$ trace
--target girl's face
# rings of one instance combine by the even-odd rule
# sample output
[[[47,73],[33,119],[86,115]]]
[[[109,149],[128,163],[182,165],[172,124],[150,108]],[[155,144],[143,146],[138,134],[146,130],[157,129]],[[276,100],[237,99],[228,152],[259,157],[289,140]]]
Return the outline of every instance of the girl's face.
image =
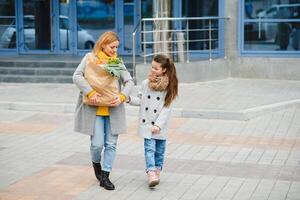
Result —
[[[167,69],[163,69],[161,66],[161,64],[155,61],[152,61],[151,73],[154,75],[159,76],[163,75],[163,74],[166,70]]]
[[[112,57],[116,55],[118,47],[119,47],[119,41],[117,40],[113,42],[103,46],[103,51],[107,56]]]

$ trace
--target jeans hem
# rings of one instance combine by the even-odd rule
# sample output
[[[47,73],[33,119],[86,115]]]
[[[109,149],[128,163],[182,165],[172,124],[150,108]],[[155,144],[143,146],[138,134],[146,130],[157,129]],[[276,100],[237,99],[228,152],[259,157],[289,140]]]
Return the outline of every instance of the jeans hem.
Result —
[[[111,172],[112,169],[102,168],[102,171],[109,172]]]
[[[155,171],[157,169],[155,167],[151,168],[153,167],[149,168],[148,168],[145,170],[147,174],[149,171]]]
[[[92,159],[90,160],[94,163],[100,163],[101,165],[101,160],[98,160],[96,161]]]

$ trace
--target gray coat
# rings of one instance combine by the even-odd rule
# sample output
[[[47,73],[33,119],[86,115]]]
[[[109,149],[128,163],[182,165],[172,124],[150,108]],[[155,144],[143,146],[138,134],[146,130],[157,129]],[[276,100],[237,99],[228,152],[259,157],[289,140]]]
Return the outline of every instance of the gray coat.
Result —
[[[87,54],[81,61],[73,75],[73,81],[79,89],[80,91],[75,111],[75,116],[74,131],[89,135],[94,135],[94,129],[96,116],[97,106],[90,106],[83,103],[83,95],[86,95],[93,90],[84,77],[84,74],[86,63]],[[119,106],[115,107],[110,107],[109,109],[110,115],[110,119],[111,133],[115,135],[119,134],[126,133],[127,129],[126,122],[125,107],[122,102]],[[131,90],[134,85],[132,78],[127,70],[121,73],[121,77],[118,85],[120,90],[127,98]],[[125,85],[122,89],[121,85]]]
[[[168,124],[170,117],[171,112],[172,104],[168,107],[164,106],[164,102],[166,94],[166,91],[157,91],[151,90],[148,86],[148,80],[144,80],[141,85],[141,89],[137,97],[130,96],[130,104],[140,106],[139,113],[138,130],[138,134],[143,137],[149,139],[151,138],[156,139],[161,139],[165,140],[167,137],[168,128]],[[161,129],[158,134],[152,134],[151,129],[153,125],[158,125]]]

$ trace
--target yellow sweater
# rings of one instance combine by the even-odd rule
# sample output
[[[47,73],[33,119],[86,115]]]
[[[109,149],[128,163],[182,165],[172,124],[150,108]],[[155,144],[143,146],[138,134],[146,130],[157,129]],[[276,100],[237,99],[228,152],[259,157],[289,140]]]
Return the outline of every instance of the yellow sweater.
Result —
[[[96,114],[98,116],[109,116],[109,107],[101,106],[100,105],[97,109]],[[97,54],[98,60],[97,64],[100,64],[102,60],[108,60],[109,57],[110,59],[110,57],[106,55],[103,51],[101,51]],[[96,92],[97,91],[93,90],[87,94],[88,99],[89,98],[93,96]],[[124,102],[126,100],[126,96],[125,95],[121,93],[120,95],[119,95],[122,102]],[[117,57],[117,55],[116,55],[112,57]]]

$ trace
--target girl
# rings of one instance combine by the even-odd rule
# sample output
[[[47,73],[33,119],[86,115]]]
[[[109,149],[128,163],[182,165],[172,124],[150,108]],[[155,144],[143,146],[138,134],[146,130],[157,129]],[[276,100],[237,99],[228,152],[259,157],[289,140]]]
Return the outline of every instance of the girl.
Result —
[[[153,58],[152,65],[148,79],[144,80],[142,83],[141,90],[138,97],[130,97],[128,101],[131,105],[140,105],[138,134],[144,138],[144,152],[146,164],[146,172],[148,175],[148,181],[149,187],[153,187],[158,184],[160,180],[159,177],[163,166],[164,156],[166,146],[167,126],[169,119],[173,100],[178,96],[178,80],[174,63],[167,57],[163,55],[157,55]]]
[[[95,59],[99,63],[107,63],[107,60],[112,57],[116,57],[119,44],[119,37],[113,32],[109,31],[102,34],[99,38],[92,52],[85,55],[81,62],[74,73],[73,80],[80,91],[75,113],[75,131],[89,135],[91,143],[90,148],[91,158],[96,178],[100,181],[100,186],[108,190],[114,190],[115,186],[110,181],[109,176],[115,157],[118,135],[126,132],[125,108],[123,103],[127,98],[134,84],[128,71],[126,70],[121,71],[120,78],[118,81],[118,85],[119,95],[111,102],[109,107],[103,107],[91,106],[83,103],[83,97],[87,97],[96,104],[101,102],[101,95],[95,91],[92,88],[84,77],[85,68],[89,59]],[[104,155],[102,159],[101,153],[104,148]],[[121,92],[121,84],[124,86]],[[101,160],[103,164],[103,168],[101,165]]]

